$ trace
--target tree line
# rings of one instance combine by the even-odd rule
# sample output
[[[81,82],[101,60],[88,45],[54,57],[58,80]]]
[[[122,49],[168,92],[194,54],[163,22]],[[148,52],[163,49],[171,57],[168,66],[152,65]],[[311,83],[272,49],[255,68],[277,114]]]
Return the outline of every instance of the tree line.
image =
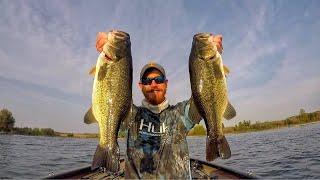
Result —
[[[289,127],[293,125],[300,124],[308,123],[318,121],[320,121],[320,111],[316,111],[311,113],[306,113],[304,109],[300,109],[299,114],[300,115],[289,117],[283,120],[261,122],[257,121],[253,123],[249,120],[244,120],[240,122],[233,127],[224,127],[224,133],[237,133],[255,131],[265,130],[278,128],[285,127]],[[42,136],[55,136],[78,137],[85,138],[90,137],[92,138],[100,136],[97,134],[78,134],[74,135],[73,133],[62,133],[56,132],[50,128],[33,128],[25,127],[21,128],[17,127],[14,127],[15,119],[12,114],[8,109],[2,109],[0,112],[0,132],[23,135]],[[203,125],[197,124],[188,133],[189,136],[197,136],[206,135],[206,129]],[[119,137],[125,137],[125,131],[121,130],[119,133]]]
[[[306,113],[302,108],[299,115],[294,116],[281,120],[271,121],[261,122],[257,121],[253,123],[249,120],[243,120],[233,127],[226,127],[224,130],[225,133],[236,133],[243,132],[258,131],[263,130],[274,129],[284,127],[289,127],[293,125],[303,124],[308,123],[319,121],[320,121],[320,111],[310,112],[312,113]]]
[[[13,127],[14,129],[15,120],[10,111],[6,109],[2,109],[0,112],[0,130],[7,132],[12,131]]]
[[[12,114],[9,110],[4,108],[0,112],[0,132],[2,132],[12,134],[26,135],[39,136],[55,136],[56,134],[56,133],[53,129],[49,128],[33,128],[25,127],[21,128],[17,127],[14,127],[15,121],[15,119]]]
[[[224,129],[224,133],[238,133],[256,131],[266,130],[270,129],[274,129],[284,127],[289,127],[293,125],[302,124],[313,122],[320,121],[320,111],[310,112],[312,113],[306,113],[304,109],[300,109],[299,114],[300,115],[289,117],[283,120],[271,121],[261,122],[257,121],[253,123],[249,120],[244,120],[232,127],[225,127]],[[206,129],[203,125],[196,124],[193,129],[191,129],[188,135],[191,136],[197,136],[206,135]]]

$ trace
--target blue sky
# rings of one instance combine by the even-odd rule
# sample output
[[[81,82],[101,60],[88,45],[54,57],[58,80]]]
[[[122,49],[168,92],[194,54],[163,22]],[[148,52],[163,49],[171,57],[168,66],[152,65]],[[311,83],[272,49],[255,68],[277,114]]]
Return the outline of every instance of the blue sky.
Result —
[[[42,127],[51,127],[58,131],[77,132],[98,132],[97,125],[87,125],[83,123],[83,116],[90,105],[93,79],[88,74],[89,69],[95,64],[98,54],[95,49],[96,34],[100,31],[118,29],[128,32],[131,37],[134,74],[133,95],[134,103],[140,105],[143,96],[137,86],[140,68],[151,59],[165,66],[169,80],[168,97],[171,105],[191,97],[188,69],[188,61],[193,35],[199,32],[209,32],[223,35],[224,52],[223,56],[224,64],[230,68],[231,72],[228,79],[229,99],[237,110],[237,117],[225,123],[231,126],[241,120],[262,121],[281,119],[298,113],[300,108],[304,108],[307,112],[320,109],[320,50],[320,1],[283,0],[279,1],[229,1],[225,0],[211,1],[144,1],[140,0],[128,1],[98,1],[72,0],[68,1],[28,0],[0,0],[0,106],[7,108],[13,112],[17,126]]]

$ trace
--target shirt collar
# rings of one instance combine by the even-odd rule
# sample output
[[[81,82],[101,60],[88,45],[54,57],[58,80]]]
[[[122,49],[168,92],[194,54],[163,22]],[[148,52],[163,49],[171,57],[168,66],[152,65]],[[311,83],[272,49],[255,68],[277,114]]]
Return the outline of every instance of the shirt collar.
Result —
[[[142,102],[142,107],[144,107],[150,110],[151,112],[159,114],[160,113],[164,110],[169,106],[169,103],[167,99],[166,99],[161,103],[157,105],[153,105],[149,103],[146,99],[143,99]]]

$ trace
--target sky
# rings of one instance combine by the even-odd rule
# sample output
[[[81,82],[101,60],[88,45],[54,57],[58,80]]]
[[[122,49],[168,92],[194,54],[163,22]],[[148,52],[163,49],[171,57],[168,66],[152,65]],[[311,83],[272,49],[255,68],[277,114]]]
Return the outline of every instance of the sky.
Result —
[[[97,1],[75,0],[64,1],[54,0],[0,0],[0,108],[7,108],[12,112],[18,127],[31,127],[50,128],[62,132],[98,132],[98,125],[88,125],[83,122],[83,116],[91,104],[91,98],[93,79],[87,72],[95,65],[98,55],[95,46],[96,34],[100,32],[117,29],[130,33],[134,72],[133,91],[133,102],[140,106],[143,96],[138,87],[139,73],[144,64],[152,60],[164,66],[169,81],[167,98],[172,105],[190,98],[191,93],[188,68],[188,61],[193,35],[200,32],[207,32],[223,35],[223,62],[231,71],[227,79],[229,99],[237,111],[237,117],[224,123],[229,127],[243,120],[260,121],[280,120],[299,113],[301,107],[307,112],[320,111],[320,10],[320,1],[316,0],[247,1],[221,0],[214,1],[144,0]]]

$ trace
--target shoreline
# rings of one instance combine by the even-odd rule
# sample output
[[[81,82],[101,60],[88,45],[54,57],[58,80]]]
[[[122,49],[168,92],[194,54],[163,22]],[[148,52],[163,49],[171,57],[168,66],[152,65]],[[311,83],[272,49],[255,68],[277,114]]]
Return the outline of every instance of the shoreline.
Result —
[[[257,121],[253,124],[251,124],[251,121],[246,121],[240,122],[236,125],[232,127],[225,127],[223,131],[227,135],[234,135],[243,133],[247,133],[265,131],[285,128],[300,127],[305,126],[309,124],[313,124],[320,123],[320,111],[316,111],[309,113],[305,113],[298,115],[289,117],[283,120],[268,121],[262,122]],[[77,133],[57,132],[50,128],[30,128],[26,127],[24,128],[20,128],[14,127],[11,131],[7,132],[0,130],[0,135],[16,135],[37,136],[54,137],[73,138],[88,139],[99,138],[99,133]],[[194,128],[189,131],[188,137],[201,137],[206,136],[206,129],[202,125],[196,124]],[[125,137],[124,132],[119,132],[118,139],[124,139]]]
[[[305,126],[311,124],[315,124],[320,123],[320,119],[319,121],[310,122],[299,124],[295,124],[288,126],[282,126],[275,128],[268,129],[258,130],[253,130],[241,132],[230,132],[224,134],[228,135],[233,135],[245,133],[249,133],[266,131],[270,131],[279,129],[292,128]]]
[[[223,134],[227,135],[235,135],[244,133],[248,133],[268,131],[274,130],[287,128],[302,127],[308,125],[320,123],[320,119],[319,121],[310,122],[298,124],[294,124],[287,126],[281,126],[274,128],[267,129],[255,130],[254,129],[250,130],[234,132],[227,132]],[[90,133],[71,133],[57,132],[56,131],[57,135],[51,136],[46,136],[40,135],[38,136],[47,137],[56,137],[69,138],[88,139],[97,139],[99,135],[98,134]],[[1,135],[22,135],[24,134],[12,133],[6,133],[1,131],[0,134]],[[190,135],[186,136],[190,138],[203,137],[204,137],[207,135],[205,134],[203,135]],[[124,137],[119,137],[118,139],[122,140],[126,138]],[[33,135],[23,135],[26,136],[35,136]],[[229,127],[227,128],[231,128],[233,127]]]
[[[235,135],[240,134],[247,133],[262,132],[275,130],[289,128],[300,127],[305,126],[311,124],[315,124],[320,123],[320,121],[316,121],[314,122],[310,122],[302,124],[296,124],[289,126],[283,126],[275,128],[266,129],[258,130],[252,130],[236,132],[229,132],[223,134],[225,135]],[[189,135],[186,137],[204,137],[207,135]]]
[[[255,123],[251,123],[251,121],[245,121],[245,120],[232,127],[225,127],[223,130],[225,135],[234,135],[242,133],[248,133],[255,132],[272,130],[285,128],[298,127],[304,126],[310,124],[319,123],[320,121],[320,111],[317,111],[309,113],[305,113],[298,115],[289,117],[283,120],[268,121],[262,122],[256,121]],[[189,135],[190,136],[206,136],[206,130],[201,126],[200,128],[196,125],[194,129],[190,130]]]

